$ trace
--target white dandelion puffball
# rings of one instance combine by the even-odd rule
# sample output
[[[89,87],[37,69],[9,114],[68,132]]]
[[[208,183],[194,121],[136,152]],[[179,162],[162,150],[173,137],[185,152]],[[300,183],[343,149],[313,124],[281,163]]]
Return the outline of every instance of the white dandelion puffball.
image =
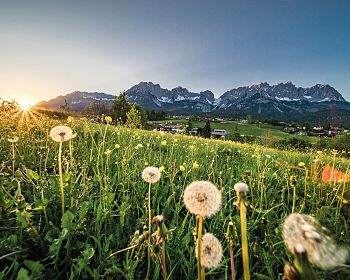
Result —
[[[234,190],[238,193],[242,193],[241,192],[245,193],[248,192],[249,189],[247,184],[246,184],[242,182],[238,182],[240,183],[236,183],[234,186]]]
[[[218,212],[221,206],[221,193],[211,182],[207,181],[195,181],[186,187],[184,194],[184,203],[187,209],[193,214],[205,217],[209,217],[213,215]]]
[[[9,139],[6,140],[10,142],[12,143],[14,143],[18,142],[19,138],[20,137],[15,136]]]
[[[59,125],[61,126],[57,126],[51,129],[50,133],[50,137],[51,137],[53,141],[59,142],[63,142],[67,141],[76,137],[76,134],[73,134],[73,132],[71,128],[67,126],[61,125],[63,126]]]
[[[201,265],[207,268],[216,268],[219,264],[222,258],[223,252],[222,247],[220,242],[214,235],[210,233],[205,233],[202,238],[201,249]],[[196,251],[196,256],[198,259],[198,242],[197,240]]]
[[[289,251],[294,254],[306,252],[309,262],[323,269],[332,269],[345,263],[348,255],[348,250],[342,247],[336,245],[332,238],[327,235],[328,230],[320,225],[312,216],[294,213],[288,216],[285,221],[283,227],[283,239]]]
[[[152,184],[153,184],[159,181],[161,176],[161,172],[160,172],[159,168],[155,167],[147,167],[143,170],[142,175],[142,179],[146,182]]]

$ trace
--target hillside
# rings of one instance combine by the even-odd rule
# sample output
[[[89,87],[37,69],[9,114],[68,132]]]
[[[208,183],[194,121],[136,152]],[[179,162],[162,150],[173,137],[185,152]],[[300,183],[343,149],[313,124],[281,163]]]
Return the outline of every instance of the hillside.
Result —
[[[145,166],[156,166],[162,169],[160,181],[151,186],[151,206],[152,216],[163,214],[166,227],[170,230],[166,244],[167,267],[172,279],[195,279],[197,272],[193,235],[196,227],[196,218],[184,206],[183,193],[186,186],[197,180],[209,180],[222,192],[222,206],[216,214],[204,220],[204,231],[212,233],[220,240],[223,248],[223,256],[218,268],[207,271],[207,279],[227,279],[230,273],[230,259],[225,235],[229,221],[234,223],[237,234],[234,238],[235,267],[238,280],[242,275],[242,259],[240,243],[240,223],[239,212],[234,203],[237,199],[233,185],[241,180],[249,185],[247,199],[249,206],[247,216],[252,279],[280,279],[284,263],[292,261],[292,256],[285,250],[282,237],[282,225],[285,217],[293,211],[313,215],[326,227],[339,244],[350,244],[350,210],[347,203],[349,183],[329,183],[322,181],[322,170],[329,165],[344,173],[350,169],[350,161],[323,152],[313,153],[283,152],[258,146],[166,134],[93,123],[83,120],[67,122],[54,121],[45,117],[38,122],[30,122],[26,128],[13,119],[4,119],[0,124],[0,139],[1,177],[0,202],[2,233],[0,240],[1,256],[17,252],[15,257],[2,258],[2,267],[8,267],[2,273],[6,279],[20,270],[27,271],[34,265],[41,268],[37,272],[40,277],[55,278],[58,274],[62,279],[111,278],[145,279],[147,267],[147,243],[143,236],[148,230],[147,194],[149,186],[140,176]],[[52,141],[48,134],[51,128],[60,124],[69,125],[77,135],[71,141],[63,142],[63,178],[65,202],[65,213],[62,218],[58,163],[59,143]],[[160,248],[152,241],[151,279],[161,279]],[[344,269],[325,271],[315,268],[317,275],[324,279],[345,279],[349,273]],[[19,136],[18,142],[12,143],[6,140],[14,136]],[[16,146],[13,165],[11,159],[12,144]],[[296,177],[295,188],[290,182],[291,175]],[[23,194],[22,200],[18,200],[18,189]],[[17,169],[15,181],[11,179]],[[122,250],[131,246],[131,250]]]

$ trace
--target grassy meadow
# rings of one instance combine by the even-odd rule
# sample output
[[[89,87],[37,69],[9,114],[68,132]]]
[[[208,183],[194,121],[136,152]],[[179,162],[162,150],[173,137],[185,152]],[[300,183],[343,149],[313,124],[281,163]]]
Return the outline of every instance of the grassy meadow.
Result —
[[[142,170],[148,166],[162,167],[161,180],[151,186],[151,201],[152,216],[163,214],[165,226],[170,230],[166,244],[166,263],[169,279],[196,279],[197,275],[194,235],[197,219],[186,210],[183,201],[183,193],[186,186],[195,180],[208,180],[215,184],[222,194],[222,206],[219,212],[205,221],[203,231],[213,233],[221,242],[223,249],[223,258],[218,268],[207,270],[206,279],[231,279],[229,248],[229,243],[225,236],[230,220],[235,226],[233,245],[236,279],[242,279],[243,275],[239,211],[235,204],[237,197],[233,187],[239,180],[249,185],[247,219],[251,279],[282,279],[284,263],[293,261],[293,257],[287,251],[282,240],[282,224],[288,214],[295,212],[313,215],[326,227],[339,244],[350,245],[350,183],[323,183],[320,176],[324,166],[329,165],[345,173],[350,170],[350,161],[328,152],[302,153],[295,151],[280,151],[259,146],[139,130],[132,130],[119,126],[91,123],[83,119],[71,121],[50,119],[41,115],[20,121],[16,118],[2,118],[0,127],[0,279],[144,279],[147,272],[147,241],[142,234],[147,231],[148,219],[147,200],[148,184],[141,179]],[[49,135],[50,128],[60,124],[70,126],[78,136],[62,144],[62,157],[65,212],[62,217],[58,163],[59,143],[52,141]],[[150,279],[162,279],[160,246],[152,246]],[[337,270],[327,271],[315,270],[320,279],[346,279],[350,274],[350,268],[343,267]],[[228,129],[221,124],[212,123],[212,128]],[[296,186],[291,185],[291,175],[296,177]],[[246,134],[243,125],[238,124],[240,133]],[[18,135],[18,141],[13,143],[7,140]],[[248,133],[260,133],[257,127]],[[271,133],[282,133],[271,129]]]

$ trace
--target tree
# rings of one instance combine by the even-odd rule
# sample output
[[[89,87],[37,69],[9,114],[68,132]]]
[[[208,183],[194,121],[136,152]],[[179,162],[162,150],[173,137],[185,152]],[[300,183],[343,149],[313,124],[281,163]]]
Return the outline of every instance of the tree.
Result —
[[[205,126],[203,127],[202,134],[204,138],[210,138],[211,136],[211,129],[210,122],[211,121],[207,120]]]
[[[106,102],[100,101],[95,101],[91,102],[85,107],[83,111],[85,114],[92,115],[99,115],[104,114],[108,115],[110,114],[110,110],[107,105]]]
[[[133,129],[138,128],[142,128],[141,116],[141,112],[138,110],[136,105],[134,103],[126,114],[127,118],[126,123],[125,122],[126,127]]]
[[[131,109],[131,105],[127,100],[126,94],[127,93],[123,92],[114,100],[113,99],[112,108],[112,117],[117,123],[121,124],[125,124],[127,120],[127,112]]]
[[[66,113],[70,113],[71,109],[69,104],[68,103],[66,99],[65,100],[65,104],[60,106],[60,109]]]
[[[192,119],[190,118],[189,117],[188,122],[186,127],[186,131],[188,132],[191,131],[193,127],[192,123]]]

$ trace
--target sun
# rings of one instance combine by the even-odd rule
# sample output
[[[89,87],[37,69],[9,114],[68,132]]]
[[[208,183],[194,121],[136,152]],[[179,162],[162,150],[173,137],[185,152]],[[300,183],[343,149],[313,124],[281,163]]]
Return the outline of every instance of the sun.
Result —
[[[24,100],[20,100],[19,103],[19,107],[20,105],[21,110],[29,110],[31,106],[29,102],[30,101]]]

